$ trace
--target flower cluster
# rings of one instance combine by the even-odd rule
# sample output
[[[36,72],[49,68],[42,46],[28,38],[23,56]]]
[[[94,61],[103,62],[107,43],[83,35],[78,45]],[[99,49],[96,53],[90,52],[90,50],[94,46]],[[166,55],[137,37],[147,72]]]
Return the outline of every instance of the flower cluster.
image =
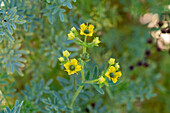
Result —
[[[119,72],[120,67],[119,63],[115,63],[115,59],[114,58],[110,58],[109,62],[108,60],[109,66],[105,73],[101,74],[103,75],[101,77],[100,75],[99,82],[97,83],[102,84],[104,83],[107,87],[108,85],[108,81],[106,79],[108,78],[110,82],[111,79],[113,83],[116,83],[121,76],[122,74],[120,70]]]
[[[65,66],[67,73],[68,71],[68,75],[74,74],[80,71],[81,71],[81,65],[79,65],[78,61],[75,59],[71,59],[67,58],[69,57],[71,53],[66,50],[67,51],[63,51],[63,55],[64,57],[62,57],[58,58],[61,63],[64,64],[64,68]],[[64,59],[65,56],[66,60]]]
[[[70,105],[70,108],[72,108],[74,102],[81,90],[84,86],[84,84],[99,84],[99,86],[94,86],[100,88],[105,85],[107,86],[111,84],[109,83],[116,83],[121,76],[121,72],[119,70],[120,67],[118,63],[115,63],[115,59],[111,58],[110,59],[108,63],[109,63],[109,67],[108,69],[103,71],[101,75],[96,78],[95,76],[92,81],[91,79],[85,80],[87,79],[85,76],[85,63],[89,61],[89,53],[87,52],[87,48],[90,48],[94,46],[98,46],[98,45],[100,42],[99,37],[95,37],[92,42],[89,43],[87,39],[88,37],[92,37],[94,33],[94,26],[90,24],[86,24],[84,23],[80,25],[80,34],[78,31],[75,27],[72,27],[71,30],[68,35],[68,40],[72,40],[77,44],[81,46],[82,46],[83,52],[82,50],[82,54],[80,54],[79,63],[74,57],[73,59],[69,59],[69,57],[71,53],[67,51],[68,50],[63,51],[63,57],[58,58],[58,59],[65,68],[68,73],[68,75],[71,75],[79,72],[80,70],[81,74],[81,84],[75,94]],[[81,35],[85,36],[84,37],[84,40],[81,40]]]
[[[92,37],[94,32],[94,26],[90,24],[86,24],[84,23],[80,25],[80,30],[79,28],[80,32],[80,35],[84,35],[86,37]],[[68,33],[68,40],[74,40],[75,38],[75,43],[79,44],[80,45],[84,42],[78,37],[80,37],[78,32],[75,27],[72,27],[70,33]],[[100,42],[99,37],[95,37],[91,43],[86,43],[86,47],[87,47],[90,48],[88,47],[98,46],[98,45],[101,41]]]
[[[94,30],[94,26],[90,24],[86,24],[84,23],[80,25],[80,33],[78,33],[78,30],[74,27],[72,27],[70,33],[68,35],[68,40],[74,40],[74,42],[81,46],[83,46],[83,53],[80,55],[81,59],[80,58],[81,66],[76,59],[71,59],[70,61],[68,57],[69,57],[71,53],[66,50],[67,51],[63,51],[63,56],[65,57],[60,57],[59,60],[64,66],[69,75],[74,74],[80,71],[82,71],[84,75],[84,63],[88,61],[89,55],[86,51],[86,48],[89,48],[94,46],[98,46],[99,42],[100,44],[99,37],[95,37],[91,43],[86,42],[86,38],[89,37],[93,36]],[[108,60],[109,65],[108,69],[104,71],[103,72],[99,77],[98,79],[90,81],[89,83],[97,82],[100,86],[101,87],[105,84],[107,86],[108,86],[108,82],[112,81],[112,83],[116,83],[121,76],[121,72],[119,70],[120,67],[118,63],[115,63],[115,59],[114,58],[110,58],[109,62]],[[82,35],[86,36],[85,37],[84,41],[81,40],[79,34]],[[82,76],[84,76],[83,74]],[[82,79],[84,79],[83,77]]]

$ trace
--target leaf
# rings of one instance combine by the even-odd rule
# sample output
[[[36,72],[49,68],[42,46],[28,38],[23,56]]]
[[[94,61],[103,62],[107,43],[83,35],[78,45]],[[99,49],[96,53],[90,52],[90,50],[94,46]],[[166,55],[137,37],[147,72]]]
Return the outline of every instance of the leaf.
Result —
[[[53,21],[52,14],[49,14],[48,19],[51,25],[52,23],[53,25]]]
[[[16,29],[16,27],[13,21],[12,24],[13,29]]]
[[[10,24],[8,24],[7,27],[11,35],[13,34],[13,32],[11,28]]]
[[[9,38],[11,40],[9,41],[14,41],[14,39],[11,34],[7,31],[5,31],[5,32]]]
[[[104,93],[103,89],[102,89],[96,85],[94,85],[92,84],[95,89],[101,94],[103,95]]]
[[[59,99],[61,98],[59,94],[55,91],[53,91],[53,95]]]
[[[46,99],[41,99],[42,102],[46,104],[50,105],[50,102]]]
[[[70,2],[67,4],[67,7],[70,9],[72,9],[72,6]]]
[[[87,79],[85,80],[89,80],[90,78],[90,71],[88,71],[85,78]]]
[[[59,13],[60,20],[63,22],[64,20],[63,12],[61,10]]]
[[[56,5],[50,5],[46,8],[49,9],[51,9],[56,7]]]
[[[60,82],[67,84],[69,83],[67,79],[59,77],[57,77],[57,80]]]
[[[0,44],[3,40],[3,36],[0,36]]]
[[[10,110],[7,106],[6,109],[7,113],[10,113]]]
[[[59,9],[59,7],[57,7],[53,10],[52,14],[55,14]]]
[[[98,76],[98,69],[97,65],[94,69],[93,79],[96,79]]]
[[[0,32],[0,35],[5,35],[5,33],[4,32]]]
[[[11,94],[7,94],[6,96],[11,97],[11,98],[15,96]]]
[[[0,81],[0,84],[8,84],[8,82],[6,81]]]
[[[61,4],[62,3],[66,0],[60,0]]]
[[[46,84],[47,86],[51,84],[53,81],[53,79],[50,79]]]

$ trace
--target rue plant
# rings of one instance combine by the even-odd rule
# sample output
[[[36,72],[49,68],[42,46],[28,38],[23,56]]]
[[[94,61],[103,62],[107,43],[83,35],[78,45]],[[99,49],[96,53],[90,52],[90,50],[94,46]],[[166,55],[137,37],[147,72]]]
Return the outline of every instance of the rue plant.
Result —
[[[118,63],[115,63],[115,59],[114,58],[110,58],[109,62],[108,60],[109,65],[107,69],[102,71],[102,72],[96,79],[90,80],[86,80],[85,77],[85,70],[86,62],[89,62],[90,60],[90,56],[88,52],[87,53],[87,48],[91,48],[95,46],[99,46],[99,44],[101,41],[100,42],[99,37],[95,37],[92,42],[87,42],[87,38],[91,38],[93,36],[94,30],[94,26],[90,24],[86,24],[84,23],[80,25],[80,29],[78,30],[74,27],[72,27],[70,32],[68,35],[68,40],[72,40],[77,44],[83,48],[82,53],[81,55],[80,53],[80,58],[76,59],[75,58],[71,59],[68,57],[72,54],[67,50],[63,51],[63,57],[60,57],[59,60],[61,63],[61,65],[64,65],[65,69],[66,72],[67,70],[68,75],[73,75],[81,73],[81,83],[82,84],[78,85],[78,88],[75,93],[73,97],[71,102],[70,107],[72,109],[74,103],[77,97],[81,91],[85,84],[90,84],[95,85],[96,90],[100,89],[101,88],[105,85],[106,86],[110,86],[108,85],[116,83],[121,76],[121,71],[119,71],[120,67]],[[83,40],[79,37],[84,36],[84,38]],[[96,85],[94,84],[98,84],[98,86]],[[80,32],[80,33],[78,32],[79,30]]]

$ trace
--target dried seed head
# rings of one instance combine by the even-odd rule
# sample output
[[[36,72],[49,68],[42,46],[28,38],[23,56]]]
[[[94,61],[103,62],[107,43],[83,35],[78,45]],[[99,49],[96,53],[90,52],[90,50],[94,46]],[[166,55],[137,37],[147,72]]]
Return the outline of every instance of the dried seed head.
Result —
[[[161,29],[162,34],[163,33],[167,33],[167,31],[164,27],[164,29]]]
[[[153,41],[152,38],[148,38],[147,41],[148,44],[152,44]]]
[[[132,65],[128,67],[130,68],[128,69],[133,70],[134,68],[134,66]]]
[[[159,27],[161,27],[163,24],[163,22],[161,21],[158,22]]]
[[[146,50],[145,53],[146,56],[150,56],[151,52],[150,50]]]
[[[149,67],[149,63],[145,62],[144,65],[144,67]]]
[[[138,66],[141,66],[143,64],[141,60],[140,59],[137,63]]]

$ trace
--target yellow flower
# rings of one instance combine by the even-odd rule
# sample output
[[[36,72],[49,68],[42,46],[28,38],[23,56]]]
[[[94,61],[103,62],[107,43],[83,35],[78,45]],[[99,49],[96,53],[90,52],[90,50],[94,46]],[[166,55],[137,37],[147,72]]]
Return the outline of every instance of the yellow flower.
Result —
[[[61,62],[65,61],[64,60],[64,59],[65,58],[61,57],[57,59]]]
[[[113,66],[112,65],[106,73],[105,76],[109,78],[110,79],[112,79],[113,83],[116,83],[118,78],[121,77],[121,72],[119,71],[117,72],[115,67]]]
[[[99,41],[99,37],[96,37],[93,41],[93,42],[97,47],[98,45],[101,41]]]
[[[115,59],[113,58],[109,58],[111,59],[107,62],[111,65],[115,64]]]
[[[63,50],[63,56],[65,57],[69,57],[70,55],[70,51],[69,53],[66,49],[64,52]]]
[[[122,77],[120,76],[122,75],[120,71],[119,71],[114,74],[118,77]]]
[[[105,80],[105,79],[102,75],[99,79],[99,82],[97,83],[101,83],[100,84],[106,81]]]
[[[84,23],[80,25],[80,35],[91,36],[93,35],[93,32],[94,26],[90,24],[91,25],[85,25],[85,23]]]
[[[77,60],[75,59],[71,59],[71,61],[68,61],[68,62],[64,64],[64,68],[65,66],[67,73],[68,71],[68,75],[74,74],[75,73],[81,70],[81,66],[79,65],[78,64]]]
[[[71,30],[72,32],[77,31],[75,27],[72,27]]]
[[[73,40],[75,37],[74,33],[72,32],[71,31],[68,35],[68,40]]]
[[[119,63],[116,63],[115,67],[117,68],[115,69],[119,69],[120,67]]]
[[[5,6],[4,2],[2,0],[1,5],[1,7]]]

